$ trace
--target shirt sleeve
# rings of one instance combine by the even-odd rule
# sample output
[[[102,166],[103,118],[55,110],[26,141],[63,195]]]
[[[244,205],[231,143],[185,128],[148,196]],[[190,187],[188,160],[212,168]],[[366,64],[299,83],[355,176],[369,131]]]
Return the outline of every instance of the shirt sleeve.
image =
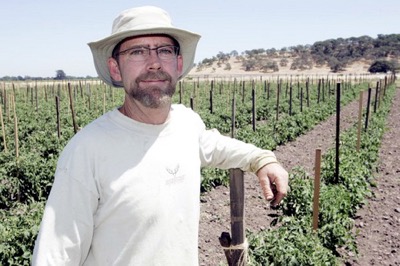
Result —
[[[82,265],[89,251],[92,239],[94,225],[93,220],[93,216],[97,207],[99,198],[91,169],[84,150],[78,148],[76,149],[67,149],[61,157],[58,164],[53,185],[48,199],[46,205],[39,232],[35,245],[32,261],[32,265]]]
[[[210,130],[203,130],[200,137],[200,154],[202,166],[209,166],[224,169],[235,168],[239,168],[244,171],[256,173],[262,166],[272,163],[277,163],[277,159],[272,151],[260,149],[252,144],[246,143],[236,139],[221,135],[215,128]]]

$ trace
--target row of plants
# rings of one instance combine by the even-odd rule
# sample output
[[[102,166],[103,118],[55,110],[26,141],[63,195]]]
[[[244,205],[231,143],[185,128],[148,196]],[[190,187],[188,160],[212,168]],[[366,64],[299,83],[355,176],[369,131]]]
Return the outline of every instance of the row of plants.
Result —
[[[33,247],[45,202],[52,185],[55,168],[59,154],[70,138],[74,135],[74,131],[67,87],[65,83],[42,86],[17,86],[7,90],[0,90],[0,107],[3,111],[6,138],[0,137],[0,218],[2,222],[0,226],[0,265],[29,265],[29,260]],[[72,87],[72,94],[75,118],[78,127],[82,127],[103,113],[114,108],[123,102],[124,91],[107,87],[100,83],[79,84],[75,83]],[[302,118],[309,117],[314,108],[316,114],[325,113],[317,108],[329,108],[321,106],[333,106],[332,103],[324,103],[314,104],[303,112],[297,111],[291,116],[287,115],[288,107],[281,107],[279,111],[280,118],[276,125],[274,138],[269,142],[262,144],[254,134],[258,134],[261,140],[270,132],[262,130],[263,126],[258,125],[256,133],[251,131],[251,98],[249,94],[251,90],[245,89],[245,96],[237,92],[244,100],[238,105],[237,135],[250,136],[245,140],[270,149],[285,141],[285,136],[279,137],[280,131],[284,132],[285,120],[309,112]],[[197,103],[198,111],[205,121],[207,127],[216,127],[225,124],[230,112],[229,101],[232,96],[215,98],[215,108],[212,114],[207,107],[209,82],[203,82],[199,87],[203,94],[198,94]],[[202,189],[207,190],[217,185],[224,184],[228,181],[228,176],[226,171],[212,169],[202,169],[203,178]],[[268,109],[276,100],[272,91],[269,98],[264,87],[259,86],[258,98],[257,111],[264,115],[257,115],[258,122],[276,111]],[[57,120],[55,104],[55,95],[59,100],[59,110],[61,130],[61,136],[57,131]],[[349,86],[348,95],[355,95],[359,89],[353,86]],[[315,93],[310,93],[310,97],[316,103]],[[222,133],[228,134],[225,126],[220,129]],[[14,121],[17,121],[18,131],[15,131]],[[229,90],[225,88],[225,95],[230,95]],[[271,83],[271,87],[277,88],[276,84]],[[283,100],[281,106],[288,106]],[[15,103],[15,116],[12,110]],[[18,144],[14,141],[17,134]],[[297,106],[292,110],[300,110]],[[309,91],[316,91],[315,87]],[[282,99],[288,99],[285,95]],[[178,102],[177,97],[173,101]],[[312,126],[311,122],[307,128]],[[292,127],[291,123],[286,124]]]
[[[340,265],[346,262],[348,254],[358,254],[355,239],[354,220],[357,210],[364,205],[368,198],[372,196],[371,187],[375,185],[374,177],[378,160],[378,153],[382,137],[385,130],[386,117],[389,112],[395,91],[395,86],[391,84],[388,88],[386,96],[377,112],[373,114],[367,130],[362,134],[360,151],[356,149],[357,130],[356,125],[340,135],[340,155],[339,176],[335,172],[335,163],[336,149],[327,150],[323,157],[321,171],[321,180],[319,210],[319,226],[317,230],[313,230],[312,226],[314,182],[313,177],[307,174],[299,167],[290,173],[290,184],[291,190],[280,208],[282,215],[274,220],[272,224],[280,224],[277,228],[272,227],[260,232],[249,232],[249,243],[250,265]]]
[[[17,159],[14,137],[15,131],[13,122],[14,118],[11,107],[4,112],[6,123],[5,129],[9,152],[0,154],[0,162],[3,166],[0,171],[5,178],[0,187],[0,208],[9,208],[13,200],[20,202],[36,201],[46,199],[52,183],[53,173],[58,155],[67,142],[74,134],[67,92],[59,87],[47,91],[46,97],[43,97],[44,91],[39,91],[33,87],[14,89],[15,94],[16,114],[18,122],[18,144],[19,154]],[[207,106],[209,83],[204,81],[198,89],[199,107],[196,111],[200,114],[208,128],[217,128],[222,134],[229,134],[231,129],[231,109],[229,103],[234,94],[244,100],[238,101],[235,122],[236,138],[263,148],[272,149],[281,144],[291,140],[307,131],[333,113],[335,109],[335,100],[334,95],[317,103],[317,88],[315,84],[310,86],[311,107],[300,110],[299,105],[300,97],[294,97],[292,114],[288,115],[288,100],[287,93],[281,93],[281,101],[279,107],[279,121],[275,119],[276,107],[276,91],[279,84],[271,84],[271,92],[267,94],[264,84],[257,84],[257,129],[255,133],[250,125],[252,121],[251,89],[239,85],[237,91],[231,92],[225,88],[223,93],[214,93],[215,108],[212,114]],[[104,87],[97,88],[102,92],[95,95],[94,91],[87,87],[75,86],[73,92],[74,106],[77,124],[82,127],[97,117],[103,112],[111,109],[122,102],[123,96],[123,91]],[[202,190],[207,190],[217,185],[226,184],[228,174],[225,170],[202,169],[203,175]],[[365,83],[343,90],[342,104],[344,105],[355,97],[360,89],[366,88]],[[62,134],[58,137],[54,99],[55,94],[60,98],[60,122],[62,129]],[[107,99],[104,107],[99,106],[104,95]],[[194,93],[187,89],[186,98]],[[282,91],[288,90],[288,84]]]
[[[292,114],[288,114],[289,105],[287,96],[283,96],[279,108],[280,110],[278,120],[276,117],[276,95],[268,97],[264,92],[257,99],[258,102],[256,119],[257,121],[256,130],[254,131],[251,120],[252,116],[251,100],[237,105],[237,114],[235,118],[235,138],[254,145],[261,148],[273,150],[278,146],[286,143],[305,133],[332,115],[336,110],[336,91],[330,92],[333,94],[326,97],[325,101],[321,101],[317,102],[318,93],[316,84],[310,90],[310,98],[312,103],[308,108],[300,109],[300,97],[296,97],[292,102]],[[223,134],[231,134],[231,128],[232,118],[225,109],[220,112],[211,113],[207,110],[202,109],[198,111],[208,128],[216,128]],[[218,185],[227,185],[229,182],[229,174],[228,170],[202,168],[202,191],[206,191]],[[359,95],[360,91],[365,91],[368,87],[368,83],[359,83],[361,84],[342,86],[341,91],[341,106],[345,106],[352,101]]]
[[[38,95],[37,100],[32,97],[35,93],[32,87],[28,94],[21,88],[14,90],[14,102],[9,95],[5,105],[0,106],[5,110],[3,116],[5,128],[5,143],[1,135],[0,154],[0,209],[10,209],[15,202],[22,203],[28,203],[46,200],[52,185],[55,168],[59,154],[71,137],[75,134],[71,116],[68,94],[63,91],[48,91],[46,99],[43,95]],[[78,125],[82,127],[103,113],[103,107],[95,107],[93,103],[89,110],[88,103],[89,95],[80,95],[76,89],[74,95],[75,118]],[[61,133],[58,137],[55,96],[61,98],[59,107]],[[111,98],[107,103],[106,110],[113,109]],[[12,106],[15,101],[15,116]],[[99,99],[103,99],[103,93],[99,94]],[[15,119],[17,123],[17,132],[15,128]],[[18,142],[15,141],[17,135]]]
[[[42,217],[44,206],[53,182],[55,169],[59,154],[70,138],[74,135],[74,131],[67,87],[66,83],[57,83],[50,87],[26,86],[20,85],[9,91],[0,91],[1,96],[0,107],[3,111],[3,117],[5,128],[5,148],[3,136],[0,136],[0,220],[0,265],[29,265],[36,237]],[[123,91],[110,88],[98,83],[93,83],[86,86],[73,85],[72,94],[76,122],[81,128],[105,111],[110,110],[122,102],[123,96]],[[55,96],[59,97],[59,108],[61,133],[58,137]],[[15,129],[14,124],[16,116],[17,125],[18,146],[15,141]],[[12,110],[15,101],[15,116]]]

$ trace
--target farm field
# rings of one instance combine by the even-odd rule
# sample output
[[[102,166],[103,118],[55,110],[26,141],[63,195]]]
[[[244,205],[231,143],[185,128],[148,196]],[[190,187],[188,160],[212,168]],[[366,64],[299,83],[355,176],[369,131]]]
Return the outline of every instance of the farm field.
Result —
[[[103,113],[119,105],[122,100],[123,91],[106,87],[97,82],[88,83],[57,84],[51,82],[44,84],[19,84],[15,88],[8,83],[1,92],[2,115],[6,124],[0,151],[1,159],[0,175],[1,217],[4,222],[0,229],[2,263],[13,265],[27,265],[45,198],[50,188],[56,160],[59,152],[71,136],[81,127]],[[272,80],[255,81],[250,78],[245,83],[238,80],[203,80],[201,85],[194,79],[180,84],[175,100],[193,108],[201,115],[209,127],[217,127],[223,134],[231,134],[231,101],[236,94],[237,113],[235,128],[237,137],[275,151],[280,162],[293,173],[295,180],[303,175],[312,175],[315,149],[320,148],[324,156],[334,144],[335,124],[334,108],[336,80],[322,82],[316,78],[293,79],[293,92],[287,77],[280,85]],[[361,232],[356,240],[360,247],[360,261],[356,257],[355,251],[345,248],[353,241],[348,239],[343,243],[339,241],[337,252],[348,261],[361,264],[382,257],[379,261],[395,262],[395,256],[398,251],[398,231],[394,226],[399,226],[398,197],[390,190],[398,190],[398,180],[393,179],[394,184],[384,183],[385,189],[380,189],[380,180],[370,181],[382,195],[381,199],[372,197],[372,203],[394,198],[393,206],[387,203],[388,209],[379,207],[368,219],[369,211],[362,215],[363,208],[355,215],[353,210],[350,219],[344,218],[346,222],[354,221],[356,230]],[[229,231],[229,192],[224,174],[205,171],[202,185],[200,235],[199,247],[201,265],[224,265],[226,259],[217,239],[222,231]],[[257,255],[254,247],[258,232],[277,229],[286,222],[278,219],[291,212],[294,217],[299,209],[292,206],[303,202],[293,196],[284,207],[272,211],[263,201],[254,176],[247,174],[246,179],[246,227],[250,234],[250,256],[254,265],[264,265],[264,263],[257,264]],[[363,76],[342,79],[343,107],[341,118],[341,132],[351,129],[357,121],[358,111],[358,92],[363,90],[365,108],[368,83],[374,87],[375,80],[363,80]],[[379,235],[394,236],[390,241],[384,241],[388,248],[375,248],[374,243],[363,230],[367,230],[376,222],[382,223],[378,216],[392,226],[383,226],[384,232],[380,230]],[[377,174],[383,172],[390,176],[393,170],[384,167],[396,167],[398,161],[391,161],[396,153],[396,147],[390,146],[393,150],[382,155],[389,154]],[[256,113],[251,116],[251,98],[252,88],[257,96]],[[320,254],[326,262],[334,258],[322,244]],[[379,252],[372,257],[363,251],[362,247]],[[356,210],[362,200],[356,197]],[[313,244],[321,244],[318,240],[308,239]],[[297,166],[302,166],[303,173],[298,173]],[[300,208],[300,212],[307,214],[309,210]],[[309,184],[298,184],[300,189]],[[353,79],[361,85],[352,85]],[[376,211],[385,211],[381,217]],[[277,91],[281,91],[281,98],[277,97]],[[370,194],[362,191],[363,197]],[[388,131],[395,136],[399,133]],[[392,113],[389,117],[399,117]],[[254,118],[258,123],[252,125]],[[392,118],[392,123],[399,120]],[[389,150],[382,146],[383,151]],[[375,167],[370,165],[367,170]]]
[[[373,188],[374,197],[370,199],[369,203],[357,213],[356,226],[360,232],[357,238],[357,243],[359,247],[360,259],[353,264],[356,265],[400,265],[400,197],[399,193],[400,189],[400,144],[396,140],[400,135],[400,90],[398,87],[388,119],[387,124],[388,131],[384,135],[379,154],[380,162],[377,174],[377,186]]]
[[[372,187],[372,194],[365,206],[359,209],[354,218],[356,241],[358,248],[358,255],[351,252],[344,254],[347,260],[342,261],[342,265],[400,265],[400,198],[399,194],[400,184],[399,174],[400,168],[400,150],[399,143],[393,140],[400,136],[400,91],[399,84],[397,84],[396,94],[392,104],[386,127],[386,131],[379,152],[379,162],[375,173],[377,185]],[[229,188],[221,186],[214,190],[203,194],[202,201],[202,213],[200,225],[200,253],[201,265],[225,265],[226,260],[218,241],[221,232],[230,230],[229,225],[230,218],[229,209]],[[315,162],[314,153],[316,149],[320,148],[323,152],[334,146],[335,136],[335,124],[336,116],[332,115],[325,121],[315,126],[312,130],[290,142],[279,146],[274,151],[281,163],[290,170],[300,165],[309,173],[313,174]],[[255,176],[247,175],[245,181],[246,195],[245,202],[246,228],[251,231],[259,232],[269,227],[276,217],[283,213],[279,210],[273,210],[264,201]],[[342,109],[341,116],[341,130],[345,130],[355,123],[359,107],[358,101],[354,101]],[[362,97],[365,105],[366,97]]]

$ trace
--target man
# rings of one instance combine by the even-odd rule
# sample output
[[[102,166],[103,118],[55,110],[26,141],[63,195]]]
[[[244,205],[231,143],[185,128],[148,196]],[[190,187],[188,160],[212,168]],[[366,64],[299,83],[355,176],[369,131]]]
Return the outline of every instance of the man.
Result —
[[[200,177],[200,167],[205,166],[225,168],[238,168],[256,173],[260,181],[265,197],[275,205],[281,201],[288,189],[288,174],[277,162],[273,153],[219,134],[216,130],[207,130],[199,116],[190,109],[180,105],[170,104],[177,81],[188,73],[193,64],[195,51],[200,35],[173,27],[167,12],[155,7],[142,7],[128,10],[120,14],[114,22],[111,36],[89,44],[92,51],[97,72],[106,83],[124,87],[126,93],[123,105],[92,122],[73,137],[60,156],[52,189],[45,210],[33,257],[33,265],[198,265],[198,240]],[[272,192],[271,186],[276,186],[276,194]]]

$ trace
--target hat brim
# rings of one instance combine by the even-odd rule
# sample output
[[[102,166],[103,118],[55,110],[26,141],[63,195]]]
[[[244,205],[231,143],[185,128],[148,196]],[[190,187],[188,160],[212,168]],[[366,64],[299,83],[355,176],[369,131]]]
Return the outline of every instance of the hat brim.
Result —
[[[88,43],[93,55],[94,62],[96,70],[99,76],[103,81],[112,86],[117,86],[113,82],[110,75],[107,63],[107,60],[112,56],[112,52],[114,48],[118,43],[126,38],[131,37],[156,34],[166,34],[177,40],[180,46],[180,53],[183,58],[183,69],[180,78],[182,78],[188,74],[192,68],[194,63],[195,53],[198,42],[200,38],[198,34],[172,27],[156,27],[156,28],[137,30],[139,29],[120,32],[95,42]]]

